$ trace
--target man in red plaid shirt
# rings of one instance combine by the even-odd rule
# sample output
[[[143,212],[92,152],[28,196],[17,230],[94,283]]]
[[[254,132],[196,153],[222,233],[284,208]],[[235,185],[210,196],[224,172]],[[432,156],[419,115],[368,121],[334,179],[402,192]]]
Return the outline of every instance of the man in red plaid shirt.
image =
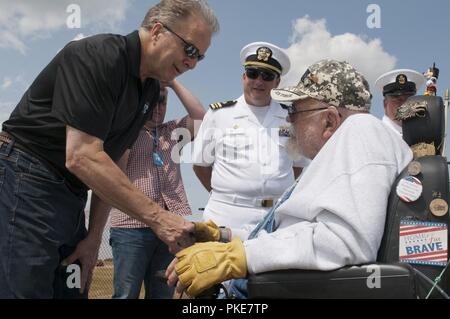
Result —
[[[181,176],[178,158],[181,146],[188,141],[180,141],[179,136],[194,136],[194,121],[201,121],[205,112],[199,100],[175,80],[167,85],[177,94],[189,114],[181,119],[164,123],[167,104],[167,91],[165,87],[161,89],[160,98],[152,116],[141,131],[132,149],[127,151],[128,155],[120,165],[133,184],[147,196],[164,209],[182,216],[190,215],[191,213]],[[167,245],[159,239],[147,225],[131,217],[114,207],[111,211],[111,232],[110,243],[112,247],[114,264],[114,298],[138,299],[143,281],[145,288],[145,298],[171,298],[173,294],[173,289],[168,287],[165,283],[155,278],[155,272],[165,269],[174,257],[169,251]]]

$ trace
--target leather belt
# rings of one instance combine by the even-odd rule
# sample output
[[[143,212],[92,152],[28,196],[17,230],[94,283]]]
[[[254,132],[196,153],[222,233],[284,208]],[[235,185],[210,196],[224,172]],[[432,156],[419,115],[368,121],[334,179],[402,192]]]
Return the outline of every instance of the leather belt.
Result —
[[[33,152],[24,147],[20,144],[18,144],[14,137],[8,133],[2,131],[0,134],[0,147],[3,143],[8,144],[14,143],[12,147],[20,150],[36,158],[51,171],[56,175],[64,179],[67,186],[73,193],[78,194],[84,194],[87,189],[81,188],[73,185],[56,169],[47,161],[34,154]]]
[[[0,132],[0,141],[8,144],[12,142],[13,140],[7,132]]]
[[[17,143],[14,138],[8,133],[3,131],[1,132],[0,133],[0,144],[5,143],[5,144],[9,144],[14,143],[13,148],[16,148],[27,153],[31,152],[26,148]]]
[[[226,203],[249,207],[258,207],[269,208],[273,207],[275,202],[276,202],[277,198],[255,198],[245,197],[233,194],[228,194],[218,193],[213,191],[211,194],[211,199],[224,202]]]

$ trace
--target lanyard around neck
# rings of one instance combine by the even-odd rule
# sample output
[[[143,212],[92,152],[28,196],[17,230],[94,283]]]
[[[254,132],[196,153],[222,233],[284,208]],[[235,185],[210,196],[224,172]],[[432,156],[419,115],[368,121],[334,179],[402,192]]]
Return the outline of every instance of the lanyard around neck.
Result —
[[[157,129],[158,128],[153,128],[150,132],[151,135],[153,139],[153,145],[154,149],[157,149],[159,144],[159,133]]]
[[[150,134],[153,140],[153,150],[152,154],[153,164],[157,167],[161,167],[165,164],[163,158],[157,149],[159,144],[159,133],[157,128],[153,128],[151,129],[146,126],[145,127],[145,128]]]
[[[153,140],[153,145],[154,149],[157,149],[159,144],[159,133],[157,127],[151,128],[150,128],[145,125],[144,126],[144,127],[150,134]]]

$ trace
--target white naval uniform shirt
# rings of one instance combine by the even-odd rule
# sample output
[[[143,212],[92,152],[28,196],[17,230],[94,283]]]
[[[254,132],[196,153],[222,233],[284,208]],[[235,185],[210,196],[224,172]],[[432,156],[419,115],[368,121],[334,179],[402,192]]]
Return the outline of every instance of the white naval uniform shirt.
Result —
[[[402,127],[400,126],[389,118],[388,116],[384,115],[382,119],[382,122],[388,126],[391,129],[396,132],[401,136],[402,136]]]
[[[298,184],[289,198],[275,211],[275,222],[276,230],[272,233],[261,232],[256,239],[244,241],[248,271],[254,273],[285,269],[303,269],[330,270],[353,264],[362,264],[375,261],[383,233],[388,200],[395,179],[413,158],[412,151],[397,133],[383,125],[380,120],[368,114],[351,115],[327,142],[310,164],[299,180]]]
[[[241,234],[246,234],[251,229],[263,218],[270,208],[261,207],[260,200],[268,198],[277,199],[294,181],[293,167],[303,167],[309,164],[306,160],[295,162],[287,155],[286,148],[287,136],[280,136],[280,128],[288,128],[286,120],[287,112],[277,103],[272,101],[261,124],[247,104],[243,95],[235,105],[217,110],[209,110],[205,116],[194,143],[193,152],[193,159],[194,165],[206,167],[213,166],[211,183],[212,191],[203,216],[204,220],[213,220],[216,224],[232,228],[234,236],[240,236],[240,231],[246,229]]]

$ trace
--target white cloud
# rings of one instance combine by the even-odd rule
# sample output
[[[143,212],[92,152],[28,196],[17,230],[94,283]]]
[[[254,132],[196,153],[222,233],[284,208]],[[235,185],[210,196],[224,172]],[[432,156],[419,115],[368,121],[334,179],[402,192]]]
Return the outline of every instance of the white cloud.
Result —
[[[296,85],[308,66],[324,58],[330,58],[338,60],[345,60],[351,64],[367,78],[373,92],[375,79],[383,73],[393,69],[396,63],[396,58],[384,51],[381,41],[378,39],[371,40],[366,37],[348,33],[333,36],[327,29],[325,19],[317,20],[313,20],[306,16],[295,21],[294,26],[294,31],[291,40],[291,45],[287,50],[289,57],[290,55],[292,65],[291,70],[284,79],[282,85]]]
[[[3,90],[5,90],[13,88],[21,88],[19,89],[27,88],[28,86],[28,84],[24,79],[22,75],[18,75],[14,77],[13,78],[8,76],[4,77],[2,81],[1,80],[0,88]]]
[[[26,51],[26,47],[24,43],[16,36],[11,32],[6,30],[2,31],[0,28],[0,48],[11,48],[18,51],[24,55]]]
[[[3,80],[1,87],[3,90],[7,89],[11,86],[13,82],[10,78],[6,77]]]
[[[30,1],[28,0],[17,0],[13,1],[5,0],[0,0],[0,47],[13,49],[25,54],[26,52],[26,46],[25,42],[31,38],[45,37],[56,31],[63,29],[67,29],[67,19],[72,13],[66,11],[69,5],[75,2],[72,0],[63,0],[59,1],[49,0]],[[76,3],[80,8],[81,28],[104,28],[110,30],[114,30],[125,18],[126,12],[132,0],[77,0]]]

